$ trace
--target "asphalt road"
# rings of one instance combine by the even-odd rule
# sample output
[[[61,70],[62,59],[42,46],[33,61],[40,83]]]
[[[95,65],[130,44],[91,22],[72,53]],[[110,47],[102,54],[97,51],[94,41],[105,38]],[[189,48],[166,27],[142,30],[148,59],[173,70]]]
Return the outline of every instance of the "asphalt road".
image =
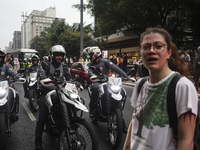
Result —
[[[12,126],[12,133],[11,137],[7,138],[5,138],[7,148],[5,149],[10,150],[34,150],[34,140],[35,136],[34,131],[35,133],[36,120],[38,116],[38,112],[35,113],[30,111],[29,106],[28,99],[24,98],[24,93],[22,83],[16,83],[16,88],[20,95],[20,109],[18,114],[19,116],[19,120],[15,123]],[[89,114],[88,113],[84,113],[83,117],[89,122],[91,123],[94,128],[98,138],[99,144],[99,150],[111,150],[108,139],[106,123],[97,122],[99,123],[95,124],[92,124],[89,118]],[[127,99],[123,113],[126,124],[128,125],[131,119],[133,109],[132,108],[129,101],[133,88],[133,86],[129,86],[125,85],[126,86],[123,86],[127,92]],[[47,136],[45,132],[43,135],[43,145],[45,149],[46,150],[55,150],[56,141]],[[79,94],[85,101],[87,109],[88,107],[89,99],[88,94],[86,89],[82,90],[84,91],[79,92]],[[123,134],[123,139],[121,143],[121,146],[117,150],[121,150],[126,136],[127,135]],[[3,146],[0,149],[4,150]]]

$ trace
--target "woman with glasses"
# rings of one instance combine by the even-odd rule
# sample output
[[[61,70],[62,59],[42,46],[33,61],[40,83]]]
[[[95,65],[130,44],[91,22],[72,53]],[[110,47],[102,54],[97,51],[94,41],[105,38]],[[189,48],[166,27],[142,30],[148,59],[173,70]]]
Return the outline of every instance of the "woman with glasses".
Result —
[[[169,118],[167,108],[167,93],[170,82],[174,76],[179,71],[177,66],[177,70],[172,70],[173,66],[177,64],[183,65],[185,64],[176,63],[180,60],[178,55],[173,55],[176,57],[172,59],[171,39],[170,35],[166,30],[158,28],[151,28],[141,34],[140,41],[140,52],[142,57],[142,61],[145,66],[149,70],[149,75],[147,79],[141,87],[139,94],[138,92],[138,86],[142,79],[139,79],[136,83],[132,96],[130,100],[134,110],[131,122],[129,128],[124,146],[124,150],[130,149],[133,150],[189,150],[193,150],[193,140],[197,111],[198,95],[192,82],[185,77],[182,77],[177,83],[175,92],[175,96],[176,108],[178,120],[178,140],[175,140],[172,128],[169,125]]]

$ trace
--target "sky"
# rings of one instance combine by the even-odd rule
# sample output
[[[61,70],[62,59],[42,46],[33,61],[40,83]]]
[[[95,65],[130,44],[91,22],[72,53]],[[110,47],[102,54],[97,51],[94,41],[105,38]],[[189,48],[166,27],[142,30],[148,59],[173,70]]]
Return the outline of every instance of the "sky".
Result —
[[[32,11],[33,10],[38,10],[43,11],[48,8],[51,7],[55,7],[56,9],[56,17],[61,18],[65,18],[65,20],[70,26],[74,23],[80,23],[80,11],[72,6],[76,4],[80,4],[81,0],[0,0],[0,46],[1,50],[3,50],[8,46],[10,41],[12,42],[14,31],[21,31],[22,17],[21,18],[22,13],[29,15]],[[83,21],[84,25],[92,24],[94,23],[94,19],[86,10],[83,14]],[[87,0],[83,0],[83,4],[87,4]]]

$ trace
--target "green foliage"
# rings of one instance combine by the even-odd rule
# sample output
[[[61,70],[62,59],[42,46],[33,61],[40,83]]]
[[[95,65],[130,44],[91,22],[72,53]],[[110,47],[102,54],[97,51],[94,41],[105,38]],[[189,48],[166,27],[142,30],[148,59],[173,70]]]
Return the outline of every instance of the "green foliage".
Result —
[[[198,19],[194,17],[199,13],[200,1],[196,0],[148,0],[149,1],[143,0],[88,0],[89,2],[87,6],[90,10],[92,15],[94,15],[96,18],[97,31],[99,32],[101,36],[105,36],[121,31],[126,30],[133,31],[137,34],[140,35],[146,28],[151,27],[159,26],[164,28],[172,34],[174,41],[178,41],[183,38],[185,32],[184,31],[190,20]],[[194,32],[197,27],[196,23],[192,26]],[[198,22],[198,29],[200,29],[199,20]]]
[[[34,37],[31,41],[30,48],[36,49],[38,51],[39,55],[41,58],[46,55],[49,55],[49,51],[52,46],[57,45],[62,45],[65,47],[66,51],[67,57],[71,57],[75,56],[79,57],[80,53],[80,30],[75,29],[75,28],[65,24],[64,20],[61,21],[57,19],[55,19],[50,28],[45,28],[43,32],[42,31],[40,36],[38,36]],[[93,32],[91,25],[88,25],[83,28],[84,32],[83,41],[84,39],[84,47],[94,45],[94,43],[91,36],[88,34]]]

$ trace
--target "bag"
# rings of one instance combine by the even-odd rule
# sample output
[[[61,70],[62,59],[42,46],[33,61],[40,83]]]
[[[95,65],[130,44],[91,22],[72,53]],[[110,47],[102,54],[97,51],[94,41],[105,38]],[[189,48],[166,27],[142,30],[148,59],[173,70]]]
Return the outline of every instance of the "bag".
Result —
[[[178,74],[176,74],[172,79],[169,85],[168,91],[167,94],[167,108],[169,119],[171,129],[172,128],[174,135],[175,140],[177,141],[178,139],[178,123],[176,107],[175,98],[175,93],[176,85],[180,78],[183,77],[182,75]],[[200,117],[198,113],[196,117],[196,122],[194,136],[194,146],[193,150],[200,150]],[[144,83],[147,81],[148,77],[144,77],[140,82],[138,86],[137,93],[139,96],[139,93]]]

